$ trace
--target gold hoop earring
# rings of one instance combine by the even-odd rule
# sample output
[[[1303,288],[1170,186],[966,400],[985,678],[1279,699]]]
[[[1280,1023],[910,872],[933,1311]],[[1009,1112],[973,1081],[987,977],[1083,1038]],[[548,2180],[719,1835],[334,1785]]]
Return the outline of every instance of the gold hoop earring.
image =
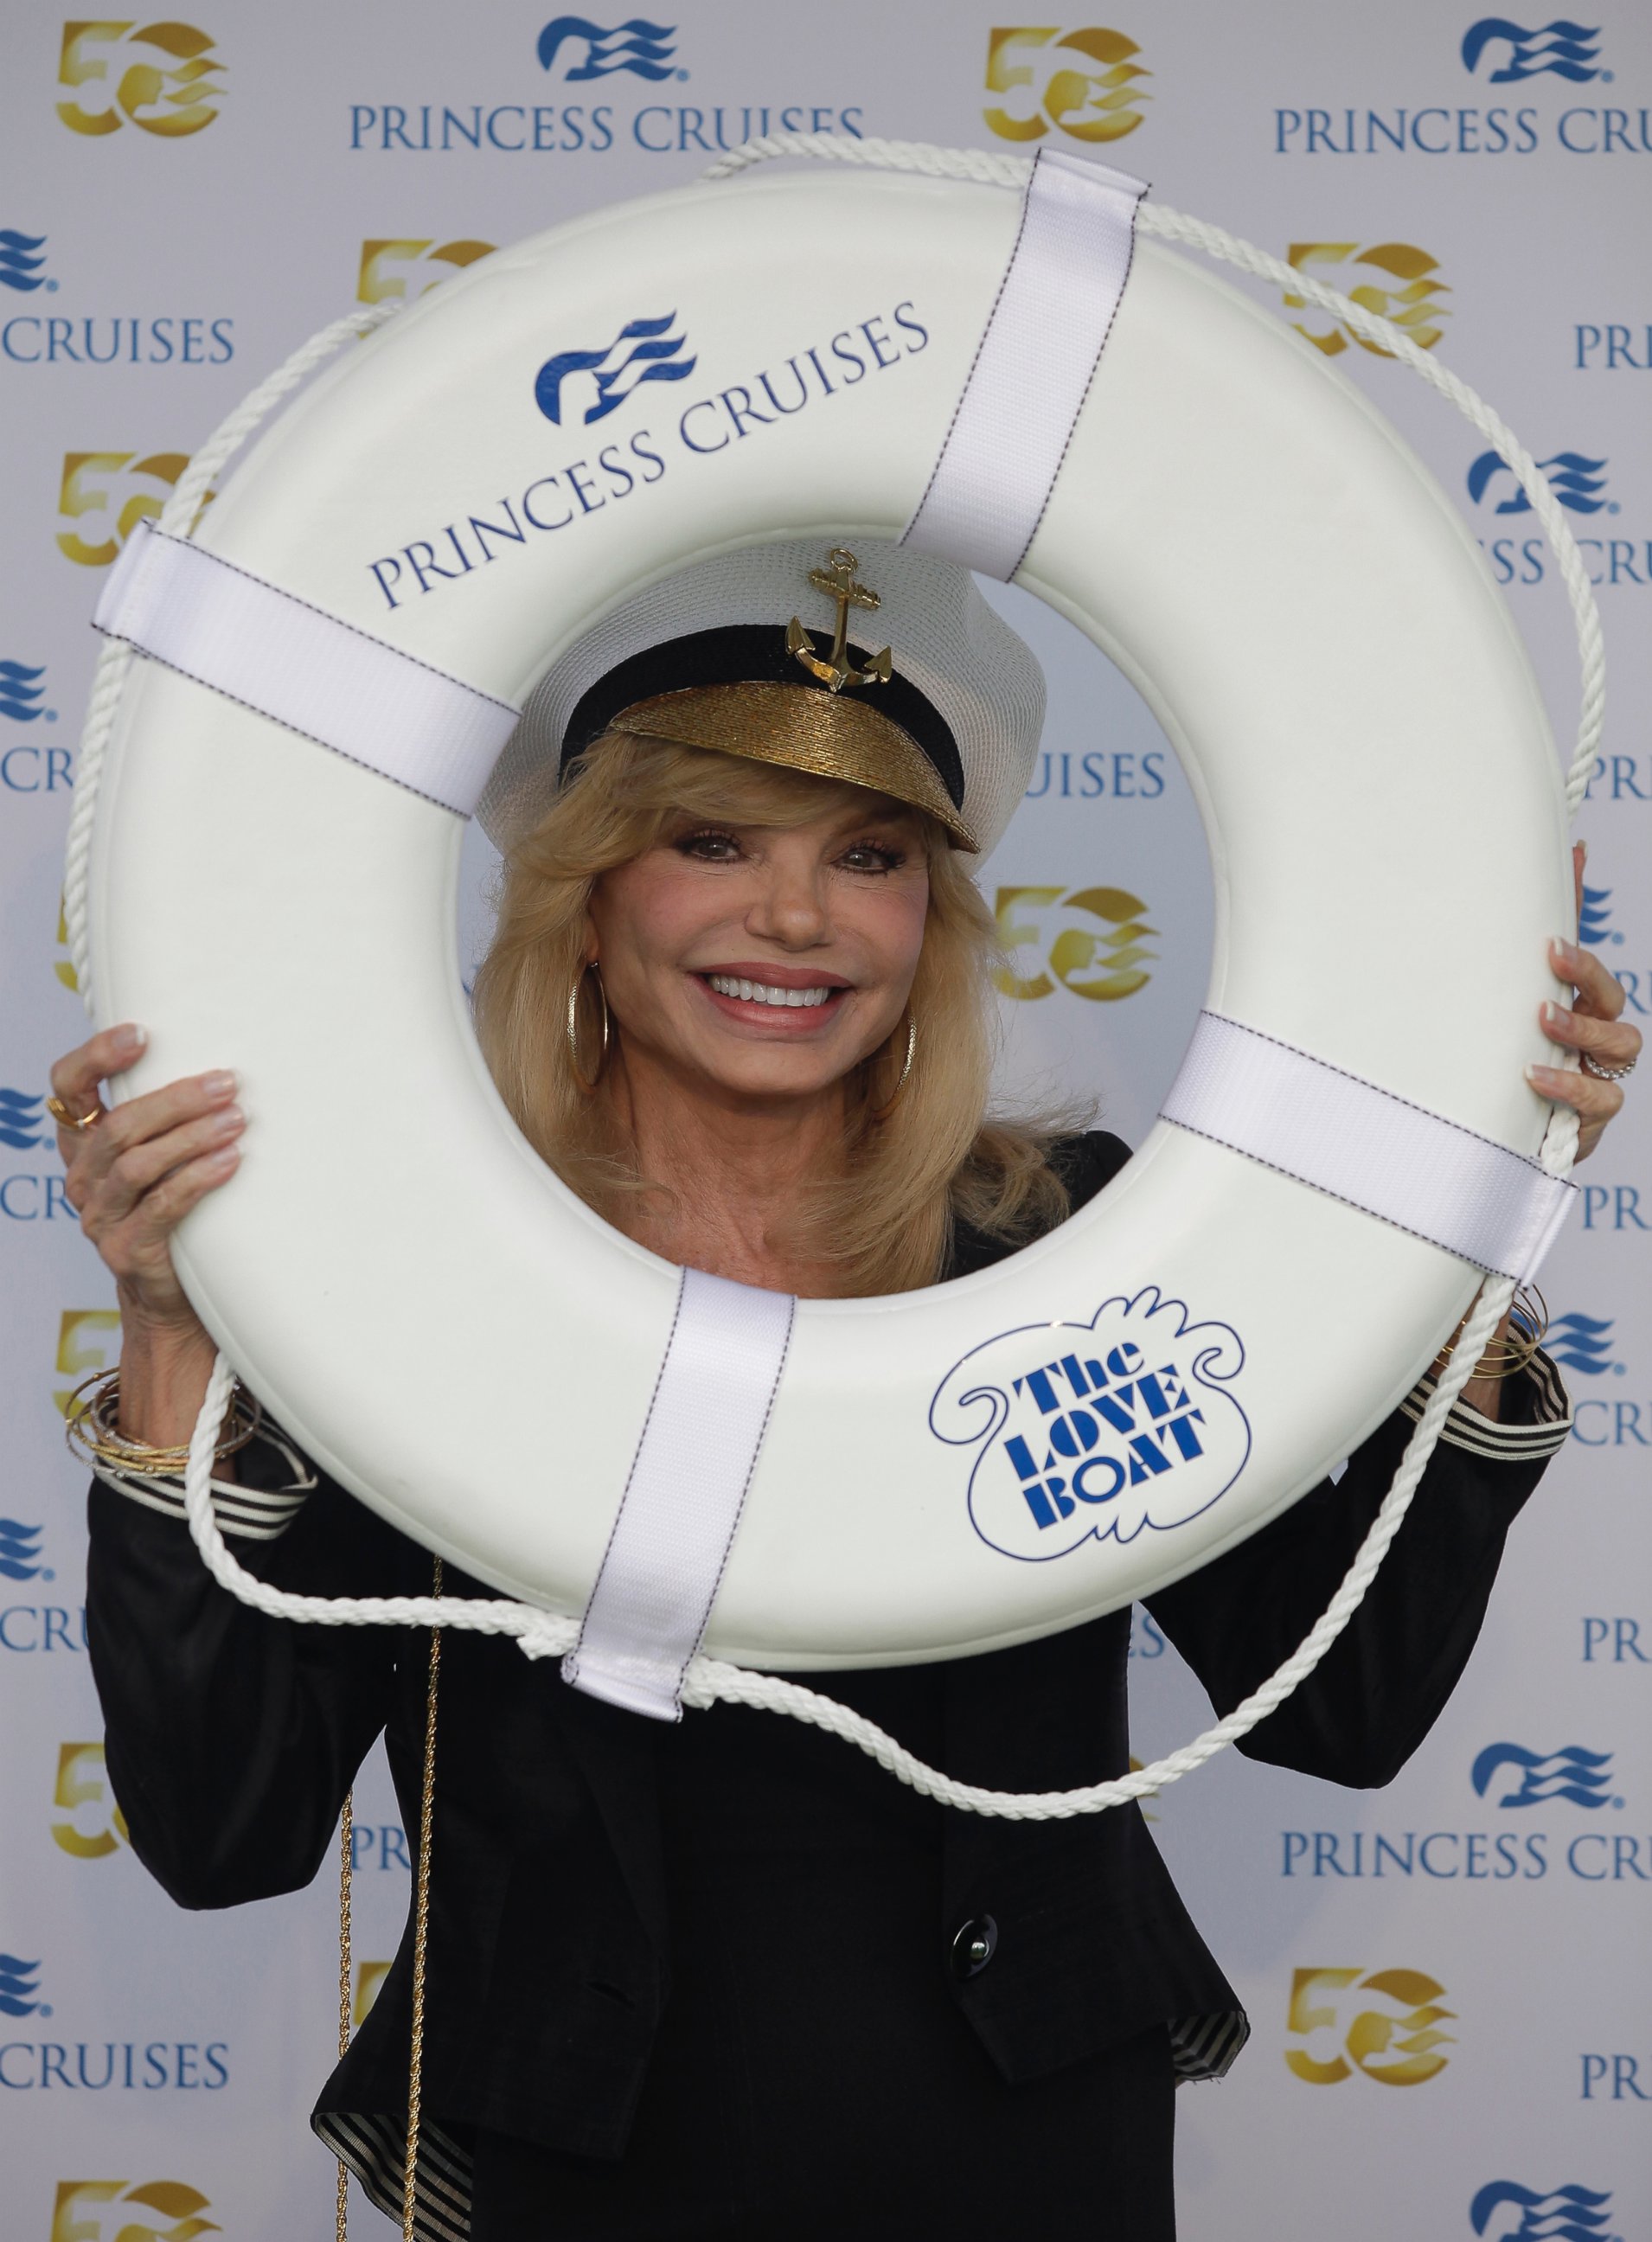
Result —
[[[579,972],[571,985],[567,1003],[566,1024],[571,1069],[576,1085],[582,1095],[592,1096],[603,1073],[608,1057],[611,1037],[610,1014],[599,963],[592,960]],[[581,990],[588,976],[594,972],[601,1010],[601,1045],[595,1072],[588,1078],[581,1066],[578,1026],[578,1006]]]
[[[880,1124],[888,1118],[900,1101],[912,1071],[916,1048],[917,1033],[915,1018],[909,1010],[905,1055],[900,1076],[889,1098],[882,1104],[871,1109],[870,1118],[874,1123]]]

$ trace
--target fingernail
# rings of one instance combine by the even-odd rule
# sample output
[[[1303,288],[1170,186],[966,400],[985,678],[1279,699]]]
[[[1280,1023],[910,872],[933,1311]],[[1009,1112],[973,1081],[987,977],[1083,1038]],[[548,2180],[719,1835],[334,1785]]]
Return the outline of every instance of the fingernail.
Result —
[[[239,1131],[244,1125],[245,1117],[240,1108],[232,1105],[214,1116],[212,1124],[212,1134],[217,1137],[227,1137]]]
[[[1569,970],[1575,970],[1581,967],[1583,962],[1581,954],[1569,942],[1556,936],[1551,944],[1555,953]]]
[[[1543,1022],[1546,1027],[1563,1030],[1570,1024],[1573,1016],[1568,1009],[1552,1002],[1546,1002],[1542,1007]]]
[[[213,1071],[202,1076],[200,1085],[203,1091],[209,1098],[215,1099],[231,1095],[236,1087],[236,1078],[233,1073],[227,1071]]]
[[[1576,843],[1581,864],[1586,865],[1588,857],[1588,845],[1587,840],[1580,837]]]
[[[1560,1071],[1534,1064],[1528,1065],[1525,1071],[1527,1079],[1535,1086],[1544,1089],[1550,1088],[1561,1079]]]
[[[146,1030],[136,1023],[126,1023],[114,1029],[112,1039],[116,1049],[122,1051],[140,1050],[145,1046],[148,1039]]]
[[[214,1171],[227,1171],[236,1165],[239,1158],[239,1147],[233,1145],[228,1145],[212,1153],[207,1158],[206,1165],[209,1170]]]

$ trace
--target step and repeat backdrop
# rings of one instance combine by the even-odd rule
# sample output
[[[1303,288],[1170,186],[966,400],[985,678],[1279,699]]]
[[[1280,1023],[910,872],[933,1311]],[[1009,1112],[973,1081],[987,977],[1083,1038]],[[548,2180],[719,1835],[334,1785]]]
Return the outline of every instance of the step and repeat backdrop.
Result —
[[[0,1487],[0,2195],[15,2242],[254,2242],[328,2231],[334,2172],[306,2124],[337,2031],[331,1889],[215,1916],[177,1912],[132,1857],[105,1774],[84,1626],[84,1476],[62,1442],[65,1397],[120,1347],[111,1282],[76,1229],[44,1103],[51,1059],[85,1033],[60,913],[61,863],[103,574],[218,419],[301,339],[351,304],[413,299],[512,239],[603,203],[688,182],[718,151],[778,129],[1093,153],[1387,313],[1491,398],[1549,469],[1599,589],[1613,663],[1613,723],[1580,828],[1590,843],[1581,936],[1618,974],[1634,1016],[1652,1011],[1652,765],[1643,715],[1652,635],[1652,296],[1644,251],[1652,171],[1652,17],[1624,5],[1582,22],[1345,0],[1132,0],[1105,19],[1004,26],[979,8],[729,0],[660,20],[505,6],[187,0],[191,21],[69,20],[17,0],[8,10],[0,234],[0,1247],[5,1258],[0,1379],[8,1429]],[[1179,2100],[1180,2219],[1191,2242],[1304,2242],[1329,2234],[1652,2242],[1652,1319],[1647,1304],[1652,1162],[1644,1111],[1615,1128],[1547,1273],[1555,1353],[1578,1403],[1574,1435],[1518,1527],[1475,1660],[1431,1738],[1386,1792],[1353,1793],[1227,1757],[1152,1803],[1155,1835],[1254,2023],[1230,2080]],[[1004,936],[1005,1084],[1020,1098],[1079,1094],[1139,1141],[1191,1026],[1208,968],[1212,916],[1207,855],[1185,785],[1153,720],[1103,658],[1024,594],[991,588],[1049,670],[1051,719],[1030,795],[982,879]],[[1570,627],[1555,567],[1506,464],[1403,369],[1286,293],[1255,292],[1389,413],[1463,513],[1525,638],[1562,740],[1575,722]],[[407,1910],[410,1847],[379,1762],[358,1786],[355,2009],[365,2014]],[[1134,1749],[1150,1759],[1205,1724],[1203,1696],[1150,1621],[1138,1614],[1132,1650]],[[1446,957],[1418,1002],[1417,1034],[1447,1036],[1473,973]],[[487,932],[487,851],[473,836],[458,943],[467,976]],[[875,240],[800,241],[799,258],[877,265]],[[1402,728],[1411,713],[1373,660],[1367,687]]]

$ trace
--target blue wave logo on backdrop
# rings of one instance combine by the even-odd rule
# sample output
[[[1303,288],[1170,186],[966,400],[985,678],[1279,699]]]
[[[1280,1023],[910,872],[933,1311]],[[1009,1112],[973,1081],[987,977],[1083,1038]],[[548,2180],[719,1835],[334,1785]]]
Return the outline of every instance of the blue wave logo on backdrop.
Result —
[[[1507,61],[1489,72],[1490,84],[1518,83],[1543,73],[1553,74],[1578,84],[1605,76],[1598,65],[1599,27],[1588,28],[1561,18],[1530,31],[1506,18],[1489,17],[1477,20],[1465,35],[1461,50],[1464,67],[1473,75],[1487,49],[1506,43],[1510,50]]]
[[[1591,1752],[1574,1744],[1543,1755],[1512,1742],[1501,1742],[1485,1748],[1474,1760],[1470,1776],[1475,1793],[1483,1797],[1500,1770],[1509,1767],[1518,1771],[1519,1783],[1492,1802],[1498,1807],[1521,1809],[1561,1799],[1591,1810],[1609,1803],[1611,1752]]]
[[[535,405],[547,418],[560,426],[562,416],[562,386],[569,377],[588,373],[594,378],[597,398],[582,416],[585,426],[600,420],[619,406],[641,384],[651,381],[678,381],[694,372],[698,359],[681,357],[687,338],[668,333],[675,320],[675,312],[660,318],[641,318],[629,321],[606,351],[567,351],[549,358],[538,371],[534,388]]]
[[[1568,451],[1538,463],[1549,480],[1560,505],[1565,509],[1585,516],[1615,509],[1604,495],[1606,460]],[[1494,449],[1479,454],[1469,467],[1467,480],[1470,500],[1478,506],[1499,475],[1513,475],[1507,463]],[[1493,511],[1501,516],[1532,512],[1530,499],[1517,482],[1508,495],[1501,499]]]
[[[0,1951],[0,2014],[19,2018],[37,2012],[50,2013],[37,1997],[39,1962],[29,1962]]]
[[[43,255],[46,237],[30,236],[12,229],[0,227],[0,284],[20,292],[30,292],[45,285]]]
[[[1622,932],[1609,926],[1611,890],[1591,888],[1586,885],[1582,888],[1579,922],[1579,940],[1587,946],[1597,946],[1607,943],[1621,944],[1624,938]]]
[[[31,722],[44,713],[39,704],[44,696],[44,667],[30,667],[8,660],[0,660],[0,715],[21,722]]]
[[[44,1531],[43,1526],[30,1526],[11,1519],[0,1517],[0,1575],[19,1582],[44,1576],[40,1545]]]
[[[1469,2213],[1474,2233],[1490,2242],[1608,2242],[1603,2232],[1610,2212],[1611,2192],[1594,2191],[1575,2184],[1541,2193],[1507,2179],[1490,2181],[1475,2194]],[[1494,2232],[1490,2226],[1494,2215],[1501,2211],[1518,2214],[1518,2225],[1499,2219]]]
[[[0,1085],[0,1144],[15,1150],[26,1150],[47,1142],[48,1132],[44,1116],[44,1094],[30,1094]]]
[[[560,50],[570,41],[583,43],[584,60],[563,72],[566,83],[590,81],[625,71],[655,84],[676,75],[670,66],[675,50],[668,42],[675,38],[676,27],[658,25],[636,17],[608,30],[581,16],[561,16],[547,23],[538,37],[537,52],[541,65],[549,71]]]
[[[1555,1362],[1590,1377],[1610,1371],[1622,1374],[1625,1366],[1612,1359],[1610,1334],[1615,1319],[1592,1318],[1577,1311],[1553,1319],[1544,1339],[1544,1350]]]

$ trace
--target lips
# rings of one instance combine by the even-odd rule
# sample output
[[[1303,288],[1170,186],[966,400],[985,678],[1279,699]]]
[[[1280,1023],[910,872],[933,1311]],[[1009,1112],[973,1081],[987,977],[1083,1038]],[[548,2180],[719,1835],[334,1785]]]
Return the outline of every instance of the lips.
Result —
[[[726,1018],[776,1030],[803,1033],[822,1027],[835,1017],[853,985],[843,977],[825,970],[746,961],[696,970],[693,977]]]

